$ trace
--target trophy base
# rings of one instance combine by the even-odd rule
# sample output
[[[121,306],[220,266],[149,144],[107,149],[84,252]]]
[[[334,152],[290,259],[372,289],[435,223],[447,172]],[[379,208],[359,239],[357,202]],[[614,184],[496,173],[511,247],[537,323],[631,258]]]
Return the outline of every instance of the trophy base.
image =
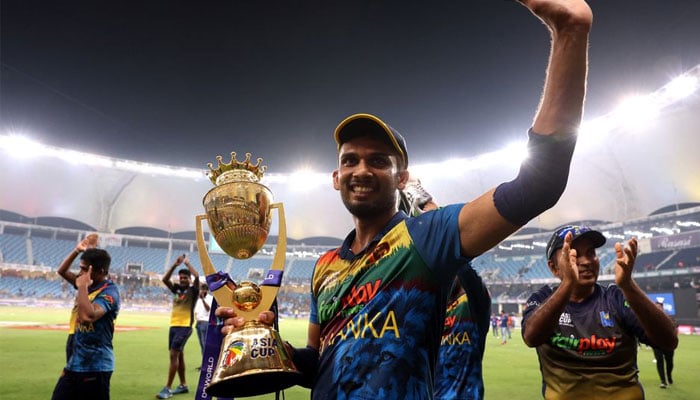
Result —
[[[246,373],[224,379],[210,385],[205,388],[206,393],[210,396],[223,397],[245,397],[252,396],[279,391],[295,385],[299,383],[301,379],[301,374],[294,370],[282,370],[278,371],[264,370],[259,371],[246,371]]]
[[[244,326],[235,329],[224,337],[218,362],[211,381],[205,389],[207,395],[221,397],[243,397],[269,393],[284,389],[301,382],[302,375],[296,369],[277,331],[271,327],[255,321],[247,321]]]

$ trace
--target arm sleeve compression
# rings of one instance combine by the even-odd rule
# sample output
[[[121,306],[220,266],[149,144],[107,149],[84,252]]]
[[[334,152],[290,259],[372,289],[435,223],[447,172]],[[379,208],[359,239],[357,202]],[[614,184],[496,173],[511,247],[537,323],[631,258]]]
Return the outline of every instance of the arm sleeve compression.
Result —
[[[511,223],[521,226],[526,224],[530,220],[553,206],[562,195],[567,183],[571,161],[577,138],[576,134],[539,135],[531,130],[528,133],[528,158],[522,163],[518,176],[512,181],[500,184],[496,189],[494,195],[494,202],[497,209],[502,216]]]

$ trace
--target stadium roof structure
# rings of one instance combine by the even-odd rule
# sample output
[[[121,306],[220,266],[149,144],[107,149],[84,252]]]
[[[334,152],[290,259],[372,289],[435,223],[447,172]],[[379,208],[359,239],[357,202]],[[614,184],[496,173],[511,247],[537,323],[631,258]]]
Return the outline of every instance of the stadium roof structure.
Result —
[[[700,93],[700,66],[696,66],[684,76],[655,92],[596,119],[584,121],[572,165],[567,189],[557,205],[529,223],[525,231],[550,230],[570,221],[594,220],[614,222],[641,218],[671,205],[700,202]],[[42,218],[74,219],[103,232],[116,232],[135,227],[147,227],[175,234],[194,231],[195,215],[203,213],[202,198],[213,186],[202,170],[147,164],[81,153],[68,149],[42,148],[33,143],[20,148],[7,143],[14,139],[0,135],[0,209],[36,220]],[[284,203],[288,237],[298,239],[313,237],[344,237],[352,227],[352,221],[332,186],[331,171],[301,175],[288,175],[271,172],[265,175],[262,182],[274,192],[275,200]],[[521,153],[508,149],[468,159],[439,161],[433,164],[412,166],[411,170],[441,205],[471,200],[499,183],[516,177]],[[667,98],[680,89],[681,95],[671,101]],[[275,223],[271,235],[277,234]]]

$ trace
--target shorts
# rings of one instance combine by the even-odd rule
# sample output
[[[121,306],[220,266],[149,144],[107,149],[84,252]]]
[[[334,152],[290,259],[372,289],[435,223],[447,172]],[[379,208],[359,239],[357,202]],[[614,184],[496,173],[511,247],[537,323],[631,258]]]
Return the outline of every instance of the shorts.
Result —
[[[186,343],[192,332],[192,327],[170,327],[169,334],[169,344],[168,346],[169,350],[183,351]]]
[[[110,400],[110,382],[112,371],[90,372],[76,372],[64,369],[56,385],[51,400]]]

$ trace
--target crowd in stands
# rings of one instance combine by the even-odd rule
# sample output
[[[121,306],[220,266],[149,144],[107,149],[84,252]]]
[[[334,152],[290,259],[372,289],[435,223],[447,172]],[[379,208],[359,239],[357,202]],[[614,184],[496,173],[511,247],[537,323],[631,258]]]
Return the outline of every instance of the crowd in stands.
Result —
[[[0,221],[0,299],[38,299],[70,301],[75,297],[75,290],[56,274],[56,269],[65,254],[71,250],[85,231]],[[199,258],[195,240],[153,237],[123,236],[120,241],[107,243],[104,247],[112,256],[111,274],[120,291],[125,306],[146,304],[168,307],[170,299],[169,291],[162,285],[161,276],[177,254],[187,253],[189,258],[197,265]],[[549,232],[533,232],[521,232],[508,239],[501,245],[474,260],[473,265],[487,283],[495,304],[522,304],[529,294],[552,278],[540,249],[531,245],[549,236]],[[666,248],[657,248],[641,252],[637,261],[636,279],[647,292],[693,287],[700,292],[700,222],[700,207],[696,207],[684,218],[691,221],[687,228],[675,229],[674,233],[666,233]],[[339,244],[339,238],[336,243],[288,246],[283,283],[278,295],[281,314],[289,316],[307,316],[309,305],[309,285],[317,255]],[[257,255],[247,260],[236,260],[222,253],[210,253],[215,268],[228,272],[235,281],[250,280],[259,284],[273,259],[274,243],[268,243]],[[612,224],[609,229],[601,229],[617,241],[633,232],[653,231],[652,226],[675,226],[677,219],[674,213],[666,219],[651,215],[648,220],[635,221],[635,225],[624,227]],[[613,249],[601,248],[599,252],[601,268],[601,282],[612,281]],[[669,248],[668,244],[676,245],[680,243],[685,245]]]

